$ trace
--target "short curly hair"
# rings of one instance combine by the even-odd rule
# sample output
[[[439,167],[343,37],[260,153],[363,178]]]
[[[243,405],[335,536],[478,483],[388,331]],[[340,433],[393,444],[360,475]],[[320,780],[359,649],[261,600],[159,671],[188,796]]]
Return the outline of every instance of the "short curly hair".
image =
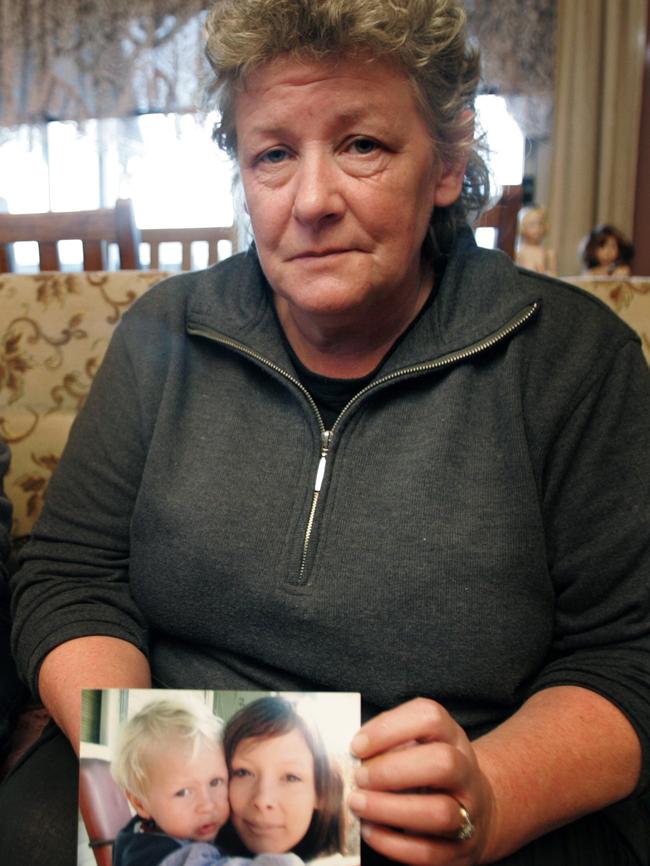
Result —
[[[456,0],[216,0],[206,21],[207,40],[206,54],[215,75],[209,90],[220,111],[220,120],[214,129],[214,139],[235,160],[237,153],[237,136],[234,119],[235,98],[252,70],[282,54],[314,60],[358,53],[377,58],[395,57],[407,73],[432,134],[438,156],[447,166],[466,156],[468,160],[460,199],[450,206],[433,210],[432,227],[436,245],[444,249],[471,212],[478,212],[489,199],[488,171],[475,138],[473,119],[464,109],[473,108],[480,75],[479,51],[467,41],[465,12]]]

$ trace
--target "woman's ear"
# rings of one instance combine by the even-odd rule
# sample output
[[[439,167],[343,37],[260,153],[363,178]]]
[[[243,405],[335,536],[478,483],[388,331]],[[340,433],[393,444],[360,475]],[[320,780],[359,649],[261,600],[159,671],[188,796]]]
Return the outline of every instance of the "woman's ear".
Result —
[[[434,196],[434,205],[437,207],[446,207],[451,205],[458,199],[461,193],[468,159],[464,159],[459,162],[454,163],[451,167],[444,169],[442,174],[437,184]]]
[[[454,146],[459,156],[452,163],[442,164],[434,196],[434,205],[438,207],[447,207],[454,203],[461,194],[468,161],[474,139],[474,122],[475,116],[473,111],[466,109],[458,116]]]
[[[130,791],[124,791],[129,802],[133,807],[138,815],[145,820],[151,820],[151,814],[147,809],[145,801],[141,798],[137,797]]]

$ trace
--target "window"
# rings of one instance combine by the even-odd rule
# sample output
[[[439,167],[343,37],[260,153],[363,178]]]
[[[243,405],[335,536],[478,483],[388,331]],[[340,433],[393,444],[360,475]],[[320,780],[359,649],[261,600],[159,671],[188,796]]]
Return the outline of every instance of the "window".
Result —
[[[488,164],[494,199],[498,199],[504,186],[522,184],[525,152],[525,137],[513,117],[509,114],[505,98],[492,95],[483,95],[476,98],[476,110],[478,125],[485,133],[488,155]],[[475,233],[477,243],[481,246],[491,248],[495,247],[495,228],[478,228]]]
[[[52,122],[39,129],[21,127],[13,137],[0,146],[0,159],[3,169],[0,193],[8,210],[15,213],[91,209],[111,205],[117,197],[132,199],[139,228],[215,226],[229,225],[233,222],[232,169],[228,160],[210,137],[216,117],[214,113],[200,119],[192,115],[151,114],[128,120],[87,121],[81,126],[71,123]],[[16,267],[22,271],[38,271],[38,252],[35,244],[15,244]],[[81,243],[74,240],[60,243],[60,255],[63,269],[81,269]],[[163,246],[161,267],[173,266],[180,253],[172,243]],[[141,259],[147,264],[147,247],[143,245]]]

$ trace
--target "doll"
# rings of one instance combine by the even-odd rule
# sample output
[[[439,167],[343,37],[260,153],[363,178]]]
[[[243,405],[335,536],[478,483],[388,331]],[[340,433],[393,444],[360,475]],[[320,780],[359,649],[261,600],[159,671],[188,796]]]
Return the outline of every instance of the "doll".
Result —
[[[628,276],[631,272],[631,263],[635,250],[633,244],[626,239],[620,231],[608,224],[600,224],[594,228],[583,241],[581,247],[581,256],[583,264],[583,273],[593,275]]]
[[[543,242],[547,232],[546,219],[546,209],[540,206],[531,206],[522,209],[519,213],[518,222],[518,239],[515,258],[517,264],[529,270],[553,276],[557,274],[557,263],[555,250],[543,248]]]

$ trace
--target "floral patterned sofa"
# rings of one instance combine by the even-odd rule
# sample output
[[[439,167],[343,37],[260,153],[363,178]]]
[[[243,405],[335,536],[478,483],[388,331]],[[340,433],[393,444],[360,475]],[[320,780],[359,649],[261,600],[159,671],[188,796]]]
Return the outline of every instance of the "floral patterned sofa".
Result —
[[[9,445],[12,457],[5,488],[14,509],[12,537],[17,540],[28,535],[39,513],[50,476],[58,462],[74,418],[83,403],[103,357],[115,325],[132,302],[167,274],[159,271],[130,271],[65,273],[45,272],[32,275],[0,274],[0,435]]]

